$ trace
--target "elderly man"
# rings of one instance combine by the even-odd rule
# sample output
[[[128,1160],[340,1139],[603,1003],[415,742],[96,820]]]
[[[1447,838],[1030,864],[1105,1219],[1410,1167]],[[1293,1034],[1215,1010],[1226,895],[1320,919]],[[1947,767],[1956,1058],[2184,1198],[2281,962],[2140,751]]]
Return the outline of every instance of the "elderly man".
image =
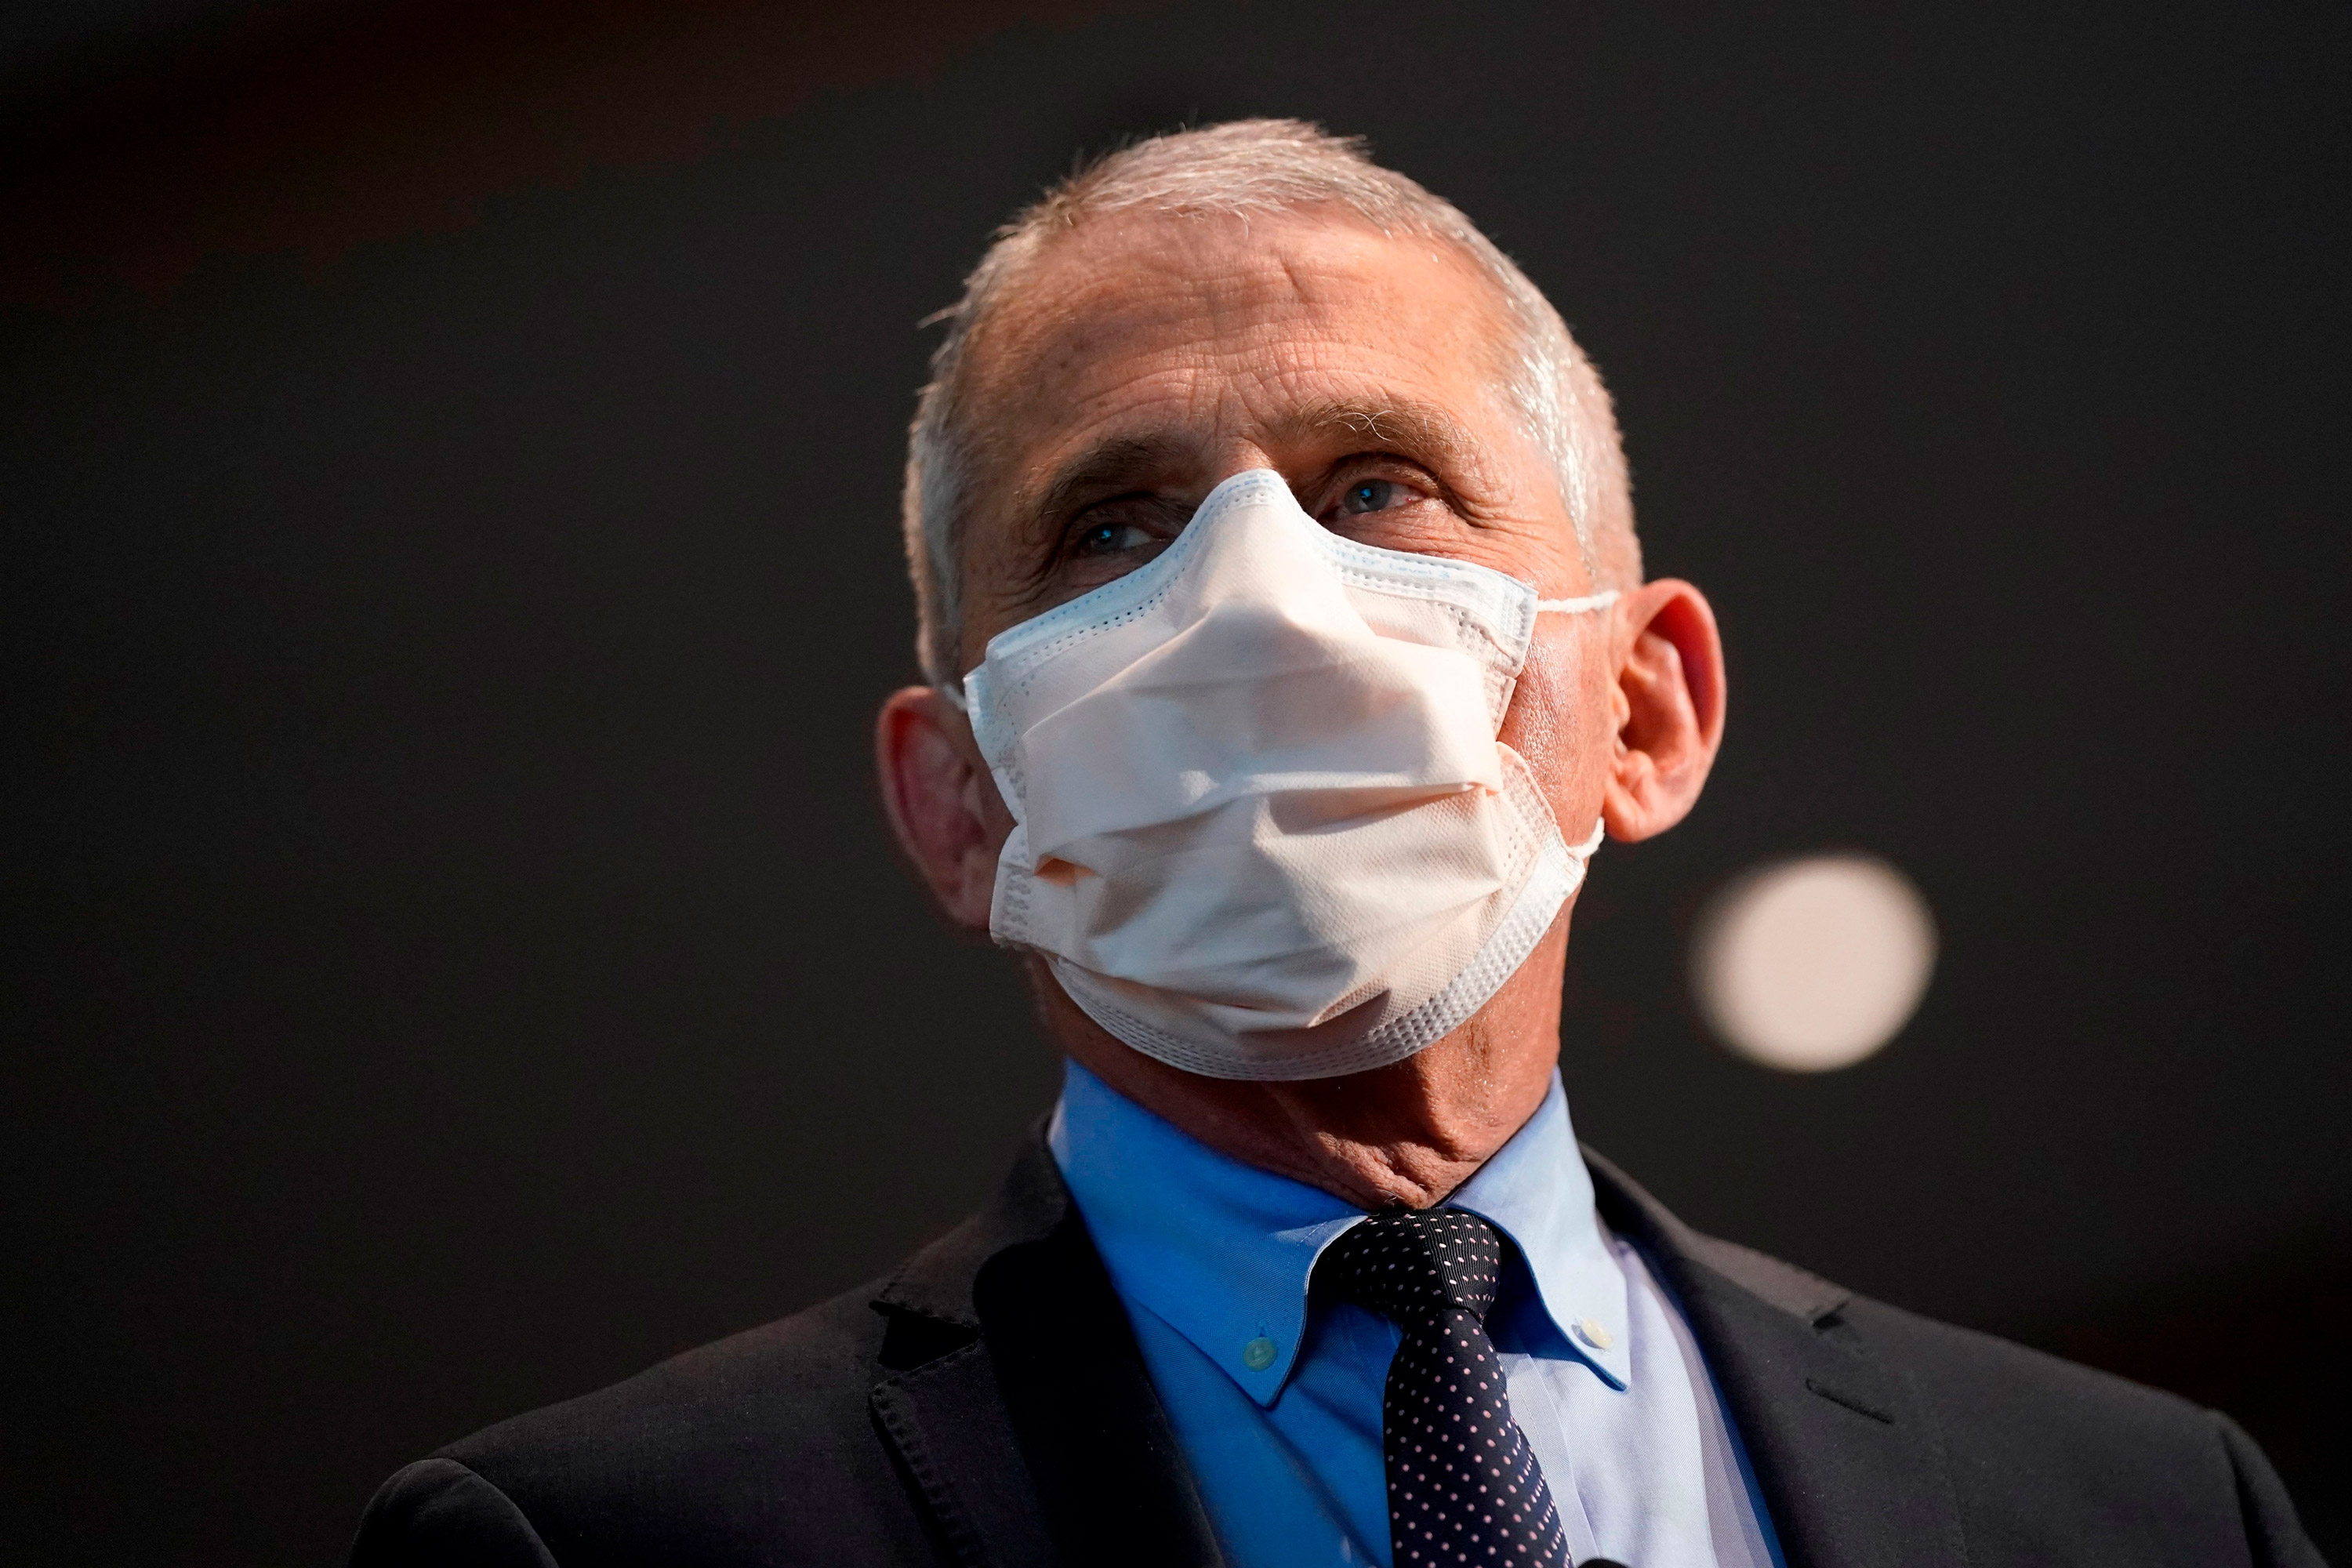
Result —
[[[1726,687],[1714,619],[1691,584],[1643,579],[1610,400],[1554,310],[1457,210],[1308,125],[1253,121],[1147,141],[1071,179],[1009,227],[968,282],[913,426],[905,515],[928,684],[885,702],[877,745],[889,820],[947,916],[1012,950],[1068,1070],[1062,1100],[984,1212],[877,1284],[459,1443],[395,1476],[369,1510],[353,1561],[373,1563],[1625,1563],[1640,1568],[2316,1563],[2262,1455],[2226,1417],[1862,1299],[1784,1264],[1693,1232],[1574,1140],[1555,1058],[1570,910],[1595,847],[1664,832],[1693,807],[1721,738]]]

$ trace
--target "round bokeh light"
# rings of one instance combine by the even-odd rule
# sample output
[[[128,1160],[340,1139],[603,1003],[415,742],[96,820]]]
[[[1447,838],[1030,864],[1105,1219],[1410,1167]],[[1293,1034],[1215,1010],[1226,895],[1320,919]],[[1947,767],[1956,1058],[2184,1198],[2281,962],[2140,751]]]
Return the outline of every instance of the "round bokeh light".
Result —
[[[1936,926],[1925,900],[1911,880],[1884,860],[1858,855],[1834,855],[1780,861],[1746,874],[1723,889],[1704,910],[1695,931],[1691,973],[1697,1005],[1714,1031],[1737,1053],[1763,1066],[1787,1071],[1817,1072],[1848,1067],[1874,1054],[1895,1036],[1915,1013],[1933,973],[1937,946]]]

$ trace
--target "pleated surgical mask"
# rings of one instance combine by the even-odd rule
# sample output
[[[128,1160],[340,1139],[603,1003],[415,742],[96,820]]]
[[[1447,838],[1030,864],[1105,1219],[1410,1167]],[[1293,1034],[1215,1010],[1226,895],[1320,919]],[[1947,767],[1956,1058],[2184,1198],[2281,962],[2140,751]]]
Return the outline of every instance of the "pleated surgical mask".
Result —
[[[1365,1070],[1404,1059],[1460,1026],[1518,968],[1580,884],[1601,827],[1571,849],[1522,757],[1496,738],[1540,612],[1599,610],[1616,596],[1543,602],[1530,584],[1478,565],[1370,547],[1334,534],[1304,513],[1277,473],[1258,468],[1219,484],[1172,544],[1146,566],[993,637],[961,693],[980,747],[1015,822],[999,858],[990,927],[997,942],[1039,952],[1074,1003],[1125,1044],[1179,1068],[1221,1079],[1296,1081]]]

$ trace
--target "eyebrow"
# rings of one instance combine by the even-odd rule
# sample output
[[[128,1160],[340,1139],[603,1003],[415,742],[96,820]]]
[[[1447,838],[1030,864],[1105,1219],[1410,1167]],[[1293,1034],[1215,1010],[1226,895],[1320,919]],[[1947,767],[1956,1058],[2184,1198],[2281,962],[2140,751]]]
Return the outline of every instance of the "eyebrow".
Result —
[[[1327,398],[1306,404],[1276,422],[1274,433],[1279,437],[1317,437],[1342,431],[1413,457],[1428,458],[1432,467],[1476,467],[1479,445],[1459,420],[1439,405],[1414,401],[1369,403]]]
[[[1171,466],[1192,445],[1166,433],[1112,436],[1085,449],[1055,472],[1034,503],[1022,509],[1031,521],[1047,529],[1101,496],[1094,492],[1131,486],[1140,478]]]

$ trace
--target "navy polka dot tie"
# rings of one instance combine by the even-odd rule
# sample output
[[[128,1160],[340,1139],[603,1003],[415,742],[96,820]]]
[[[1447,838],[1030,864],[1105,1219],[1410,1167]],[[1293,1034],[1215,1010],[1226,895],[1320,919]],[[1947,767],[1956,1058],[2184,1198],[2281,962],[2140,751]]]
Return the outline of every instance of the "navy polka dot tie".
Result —
[[[1450,1564],[1569,1567],[1570,1558],[1558,1510],[1527,1439],[1511,1415],[1501,1363],[1483,1323],[1497,1291],[1502,1262],[1501,1238],[1487,1222],[1465,1211],[1444,1208],[1381,1214],[1349,1230],[1323,1254],[1317,1269],[1341,1295],[1396,1322],[1403,1335],[1387,1375],[1383,1402],[1383,1441],[1395,1568]]]

